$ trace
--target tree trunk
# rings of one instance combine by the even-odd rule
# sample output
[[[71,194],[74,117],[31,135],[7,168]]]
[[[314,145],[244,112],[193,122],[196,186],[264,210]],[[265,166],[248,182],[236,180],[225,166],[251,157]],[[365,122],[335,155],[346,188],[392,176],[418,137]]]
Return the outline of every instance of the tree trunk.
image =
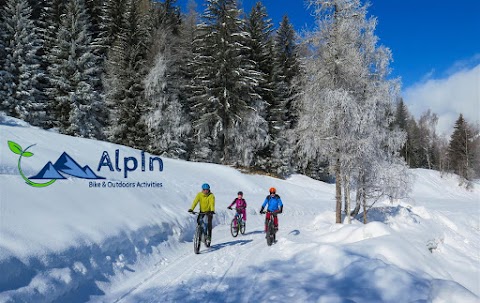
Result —
[[[350,215],[353,217],[356,217],[360,211],[362,194],[364,190],[363,178],[363,174],[360,170],[357,181],[356,201],[356,205],[354,210],[352,211]]]
[[[342,223],[341,213],[342,199],[342,195],[341,191],[342,187],[342,177],[340,165],[340,160],[341,159],[337,158],[335,168],[336,188],[336,223]]]
[[[363,223],[366,224],[367,224],[367,212],[368,212],[367,208],[367,204],[365,191],[362,191],[362,196],[363,212]]]
[[[351,203],[350,198],[350,186],[349,177],[346,173],[344,176],[344,192],[345,210],[345,214],[347,218],[347,223],[351,225],[350,208]]]

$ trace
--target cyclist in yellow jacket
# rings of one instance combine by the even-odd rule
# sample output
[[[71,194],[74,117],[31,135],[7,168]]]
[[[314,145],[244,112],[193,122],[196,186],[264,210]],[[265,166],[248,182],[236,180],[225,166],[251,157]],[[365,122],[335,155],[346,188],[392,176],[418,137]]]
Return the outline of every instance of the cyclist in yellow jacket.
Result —
[[[202,191],[198,193],[193,201],[192,205],[188,212],[193,212],[198,203],[200,203],[200,212],[206,213],[208,221],[207,241],[211,242],[212,228],[212,223],[213,215],[215,211],[215,197],[213,193],[211,193],[209,184],[206,183],[202,185]],[[201,217],[201,216],[197,216],[197,224]]]

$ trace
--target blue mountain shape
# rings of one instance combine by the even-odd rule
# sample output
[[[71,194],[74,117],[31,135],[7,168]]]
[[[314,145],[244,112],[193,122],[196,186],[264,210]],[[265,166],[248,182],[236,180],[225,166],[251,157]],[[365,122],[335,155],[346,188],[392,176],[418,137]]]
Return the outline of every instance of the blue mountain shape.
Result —
[[[59,173],[55,168],[53,164],[49,161],[41,170],[38,174],[29,178],[30,179],[67,179]]]
[[[88,179],[105,179],[104,177],[100,177],[95,174],[91,169],[89,166],[85,166],[84,168],[83,166],[83,170],[86,176],[88,176]]]
[[[89,166],[82,167],[71,157],[64,151],[58,159],[53,166],[57,171],[76,177],[86,179],[106,179],[103,177],[98,177]]]

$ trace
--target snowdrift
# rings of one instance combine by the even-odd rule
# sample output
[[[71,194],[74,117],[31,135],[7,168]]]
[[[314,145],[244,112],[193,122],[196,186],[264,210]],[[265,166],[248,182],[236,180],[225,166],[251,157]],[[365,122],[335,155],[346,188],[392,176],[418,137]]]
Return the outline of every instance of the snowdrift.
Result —
[[[216,197],[217,211],[214,234],[228,233],[230,214],[225,210],[239,189],[245,191],[251,222],[261,229],[262,219],[257,213],[269,187],[277,187],[285,205],[285,234],[276,245],[277,253],[259,253],[261,263],[276,264],[278,260],[288,261],[281,266],[273,266],[274,276],[245,259],[235,274],[250,282],[249,277],[260,276],[256,288],[274,285],[277,276],[281,278],[281,284],[291,290],[291,297],[276,297],[279,302],[334,302],[345,300],[356,302],[402,302],[418,300],[446,302],[474,302],[479,299],[480,204],[478,187],[469,192],[458,187],[454,176],[441,176],[437,171],[413,170],[416,181],[410,200],[382,203],[368,214],[371,223],[364,225],[357,221],[350,225],[334,225],[334,186],[299,175],[283,180],[262,176],[243,174],[232,168],[215,164],[195,163],[159,157],[126,147],[98,141],[71,137],[35,128],[12,118],[0,117],[0,302],[85,302],[142,301],[147,296],[158,295],[166,301],[195,302],[194,294],[184,288],[167,295],[144,292],[127,298],[122,292],[126,292],[129,277],[145,280],[139,270],[178,254],[189,256],[195,218],[186,212],[202,183],[209,183]],[[78,178],[67,174],[55,164],[65,152],[85,173],[87,165],[99,179]],[[231,289],[226,293],[206,292],[205,299],[222,303],[227,295],[233,302],[269,300],[264,294],[246,296]],[[65,177],[45,187],[28,186],[20,174],[19,167],[26,178],[54,176],[51,169]],[[8,146],[8,140],[33,153],[28,157],[13,153]],[[251,234],[251,242],[238,243],[245,250],[263,236],[260,232]],[[191,275],[192,288],[205,278]],[[216,252],[225,258],[221,248],[228,252],[230,247],[218,247]],[[37,183],[47,183],[46,179],[31,179]],[[345,291],[325,291],[334,287]],[[211,279],[223,277],[221,271]],[[189,249],[189,254],[182,252],[186,245]]]

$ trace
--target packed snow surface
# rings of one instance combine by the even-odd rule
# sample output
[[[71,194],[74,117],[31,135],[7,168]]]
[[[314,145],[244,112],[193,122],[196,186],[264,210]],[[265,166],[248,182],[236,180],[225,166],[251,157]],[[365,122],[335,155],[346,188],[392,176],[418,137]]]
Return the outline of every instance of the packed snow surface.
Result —
[[[480,191],[477,183],[471,191],[459,186],[457,177],[423,169],[411,170],[414,186],[409,198],[396,201],[378,201],[368,215],[369,224],[360,223],[362,214],[350,224],[335,224],[334,202],[334,186],[298,174],[282,180],[265,176],[244,174],[230,167],[161,158],[163,166],[161,172],[158,157],[129,148],[104,142],[76,138],[34,128],[20,121],[3,116],[0,120],[0,302],[268,302],[480,302]],[[203,183],[209,183],[216,198],[212,247],[202,246],[200,254],[194,255],[192,239],[197,219],[186,211]],[[19,167],[27,178],[38,175],[49,161],[53,164],[65,152],[87,173],[87,166],[102,179],[82,179],[57,171],[66,178],[41,188],[29,186],[20,176]],[[276,188],[284,203],[284,213],[279,216],[280,227],[275,245],[267,246],[263,229],[264,216],[259,214],[259,209],[271,186]],[[230,223],[234,213],[226,208],[233,200],[240,189],[248,203],[246,234],[233,238],[230,233]],[[10,150],[7,141],[15,142],[24,150],[33,144],[28,150],[34,155],[21,157]],[[105,151],[109,157],[113,171],[106,164]],[[39,184],[49,180],[31,179]],[[154,158],[151,172],[149,160]]]

